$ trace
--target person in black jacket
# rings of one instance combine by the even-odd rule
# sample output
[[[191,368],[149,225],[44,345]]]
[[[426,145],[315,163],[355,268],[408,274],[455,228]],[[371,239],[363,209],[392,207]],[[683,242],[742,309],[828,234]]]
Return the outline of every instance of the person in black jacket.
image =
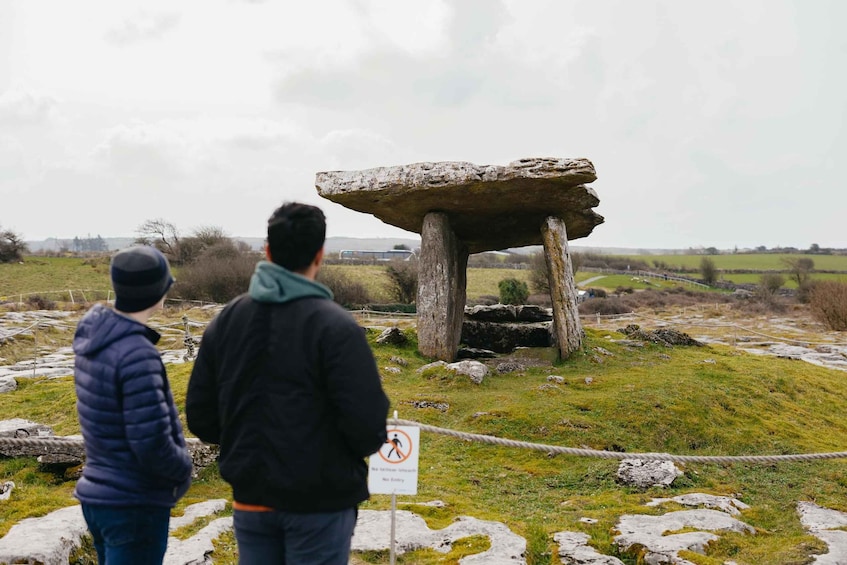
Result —
[[[232,300],[205,330],[188,385],[186,412],[188,429],[204,442],[220,445],[219,470],[233,490],[234,526],[241,564],[304,564],[347,565],[358,504],[368,498],[366,456],[376,452],[386,440],[386,420],[389,404],[363,330],[349,313],[333,302],[331,290],[314,281],[323,257],[326,223],[321,209],[300,203],[287,203],[275,210],[268,222],[266,250],[267,261],[258,262],[247,293]]]

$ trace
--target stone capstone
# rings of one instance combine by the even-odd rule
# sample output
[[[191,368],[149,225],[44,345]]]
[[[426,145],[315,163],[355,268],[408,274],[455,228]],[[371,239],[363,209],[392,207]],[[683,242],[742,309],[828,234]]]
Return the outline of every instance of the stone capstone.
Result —
[[[422,233],[423,218],[430,212],[439,211],[447,215],[457,237],[466,244],[470,253],[541,244],[540,225],[550,215],[564,219],[570,239],[586,237],[605,219],[593,210],[600,202],[593,189],[584,185],[597,179],[593,164],[585,158],[528,158],[515,161],[505,166],[480,165],[464,162],[428,162],[355,171],[333,171],[316,173],[316,189],[321,196],[348,208],[373,215],[387,223],[415,233]]]

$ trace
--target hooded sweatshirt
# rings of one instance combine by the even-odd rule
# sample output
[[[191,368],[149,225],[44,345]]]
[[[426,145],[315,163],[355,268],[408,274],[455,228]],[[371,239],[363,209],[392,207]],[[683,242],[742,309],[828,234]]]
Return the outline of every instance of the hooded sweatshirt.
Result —
[[[376,365],[363,330],[348,313],[331,300],[332,294],[325,286],[265,260],[258,264],[247,292],[230,302],[205,330],[189,383],[186,404],[188,428],[203,441],[220,445],[219,467],[223,478],[231,484],[236,502],[298,512],[323,512],[347,509],[368,498],[365,457],[376,451],[385,442],[388,400],[383,391]]]
[[[78,414],[84,441],[86,458],[82,475],[73,494],[82,502],[95,505],[122,506],[146,505],[172,507],[189,487],[192,465],[164,366],[155,345],[160,337],[157,331],[98,303],[78,323],[74,338],[75,368],[74,377]]]

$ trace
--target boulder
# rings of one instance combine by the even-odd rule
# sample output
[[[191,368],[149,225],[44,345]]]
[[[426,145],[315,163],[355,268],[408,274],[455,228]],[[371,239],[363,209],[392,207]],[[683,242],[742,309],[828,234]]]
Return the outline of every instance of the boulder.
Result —
[[[4,393],[13,391],[17,389],[17,383],[14,377],[8,376],[4,377],[0,377],[0,393]]]
[[[670,461],[661,461],[634,459],[623,459],[619,465],[616,476],[620,483],[645,490],[651,487],[669,487],[678,476],[684,474]]]
[[[408,339],[398,327],[392,327],[384,330],[376,339],[377,343],[382,344],[401,346],[407,343]]]
[[[445,368],[459,374],[468,376],[473,383],[477,384],[481,384],[484,378],[488,373],[488,367],[480,362],[472,360],[464,360],[454,363],[448,364]]]

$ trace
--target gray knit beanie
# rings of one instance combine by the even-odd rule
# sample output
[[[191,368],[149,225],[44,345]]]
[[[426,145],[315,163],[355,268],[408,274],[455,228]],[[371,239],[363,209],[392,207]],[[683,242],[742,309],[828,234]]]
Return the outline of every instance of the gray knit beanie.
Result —
[[[115,309],[124,312],[131,313],[143,311],[157,303],[167,292],[174,282],[167,259],[160,251],[150,246],[136,246],[119,251],[112,259],[110,269],[111,282],[116,295]]]

